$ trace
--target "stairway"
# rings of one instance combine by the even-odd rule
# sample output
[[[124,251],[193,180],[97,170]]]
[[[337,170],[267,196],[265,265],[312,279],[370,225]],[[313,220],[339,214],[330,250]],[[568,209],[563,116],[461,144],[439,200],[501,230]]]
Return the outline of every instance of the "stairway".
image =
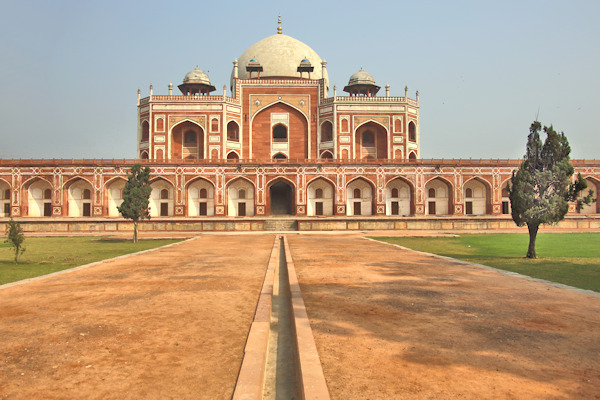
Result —
[[[269,218],[265,219],[264,226],[264,231],[298,231],[298,224],[297,220],[289,218]]]

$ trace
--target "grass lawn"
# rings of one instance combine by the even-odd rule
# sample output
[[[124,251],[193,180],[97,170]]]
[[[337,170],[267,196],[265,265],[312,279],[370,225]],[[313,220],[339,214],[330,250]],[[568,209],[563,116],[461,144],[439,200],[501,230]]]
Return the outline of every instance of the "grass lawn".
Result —
[[[528,234],[467,234],[456,237],[441,238],[415,237],[373,237],[375,239],[417,250],[446,256],[470,262],[486,265],[580,288],[600,292],[600,233],[542,233],[537,235],[536,248],[538,259],[532,260],[524,258],[528,245]]]
[[[26,237],[24,244],[26,251],[19,259],[19,263],[14,265],[14,249],[4,242],[5,237],[0,237],[0,284],[3,284],[46,274],[126,254],[158,247],[181,240],[140,240],[137,244],[133,244],[131,239],[111,239],[99,237]]]

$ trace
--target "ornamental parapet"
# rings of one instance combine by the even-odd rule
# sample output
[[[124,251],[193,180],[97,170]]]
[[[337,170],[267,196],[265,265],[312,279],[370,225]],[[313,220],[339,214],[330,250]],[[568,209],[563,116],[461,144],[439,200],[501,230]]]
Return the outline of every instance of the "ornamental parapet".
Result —
[[[414,106],[418,106],[418,101],[405,97],[387,97],[375,96],[371,97],[365,96],[336,96],[321,100],[321,104],[342,103],[399,103],[406,103]]]
[[[221,95],[158,95],[154,95],[151,97],[147,97],[140,100],[140,106],[148,104],[150,101],[155,102],[159,101],[162,102],[191,102],[195,103],[212,102],[223,102],[224,98],[226,103],[239,104],[238,100],[234,98],[225,96],[225,98]]]
[[[522,160],[518,159],[431,159],[405,160],[371,159],[254,159],[175,159],[163,160],[129,159],[0,159],[0,166],[29,166],[94,165],[102,166],[111,165],[131,165],[135,164],[150,165],[234,165],[238,164],[267,165],[326,165],[345,166],[368,165],[395,165],[444,166],[519,166]],[[579,167],[600,167],[600,160],[576,159],[571,161],[571,165]]]

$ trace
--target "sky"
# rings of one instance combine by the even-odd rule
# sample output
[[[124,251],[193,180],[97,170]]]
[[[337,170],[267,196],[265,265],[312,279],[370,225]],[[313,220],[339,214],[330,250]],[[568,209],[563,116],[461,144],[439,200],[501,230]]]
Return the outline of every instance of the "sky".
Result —
[[[326,62],[330,79],[330,97],[336,84],[340,96],[350,76],[361,68],[372,74],[385,96],[384,86],[389,83],[392,96],[403,96],[406,85],[412,99],[419,90],[421,158],[522,158],[529,127],[535,119],[565,133],[572,147],[571,158],[600,159],[600,130],[596,117],[600,111],[600,1],[582,1],[465,1],[264,1],[252,2],[160,1],[0,0],[0,158],[134,158],[136,154],[137,89],[146,97],[152,83],[155,94],[167,94],[170,81],[176,87],[196,65],[208,73],[219,94],[229,82],[233,61],[254,43],[277,32],[277,16],[281,13],[283,33],[310,45]]]

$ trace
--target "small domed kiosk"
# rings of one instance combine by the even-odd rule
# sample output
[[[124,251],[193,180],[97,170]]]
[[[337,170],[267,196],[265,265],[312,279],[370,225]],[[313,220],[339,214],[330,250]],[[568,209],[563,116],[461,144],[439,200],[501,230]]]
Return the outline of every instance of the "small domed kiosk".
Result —
[[[214,86],[211,85],[209,77],[207,73],[201,70],[196,66],[192,71],[188,72],[185,76],[182,84],[178,86],[183,95],[207,95],[211,92],[216,90]]]
[[[379,91],[380,87],[375,84],[375,81],[372,75],[361,68],[358,72],[354,73],[350,78],[347,86],[345,86],[343,90],[348,93],[352,96],[376,96],[377,92]]]

